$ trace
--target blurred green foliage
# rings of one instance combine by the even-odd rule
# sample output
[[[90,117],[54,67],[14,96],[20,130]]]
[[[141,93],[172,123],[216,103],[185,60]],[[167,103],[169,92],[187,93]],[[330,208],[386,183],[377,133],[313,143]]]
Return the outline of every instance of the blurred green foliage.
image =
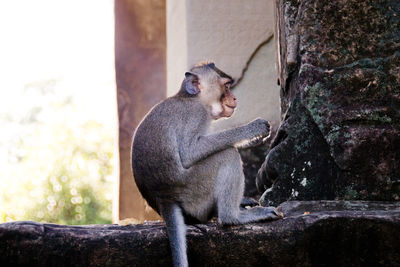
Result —
[[[115,129],[111,126],[94,119],[86,117],[81,105],[76,105],[74,97],[57,88],[57,81],[52,80],[28,85],[20,92],[19,106],[14,109],[0,112],[0,124],[3,131],[0,138],[0,167],[2,171],[0,179],[0,222],[19,220],[30,220],[62,224],[100,224],[111,223],[112,213],[112,201],[113,183],[116,178],[113,174],[114,169]]]

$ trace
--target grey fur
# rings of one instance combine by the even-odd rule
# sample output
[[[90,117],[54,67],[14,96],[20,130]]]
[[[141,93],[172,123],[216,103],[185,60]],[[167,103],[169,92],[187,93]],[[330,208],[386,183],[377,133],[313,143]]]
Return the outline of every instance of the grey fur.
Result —
[[[154,107],[146,116],[138,127],[135,133],[132,148],[132,167],[137,186],[145,199],[165,220],[169,237],[175,266],[187,266],[186,243],[184,219],[194,219],[200,222],[205,222],[216,213],[221,224],[238,224],[279,218],[278,214],[274,208],[255,207],[248,210],[240,210],[240,203],[243,197],[244,179],[240,156],[235,145],[243,141],[267,136],[269,132],[269,123],[262,119],[257,119],[243,126],[218,133],[210,134],[208,132],[213,116],[209,105],[203,101],[199,95],[190,95],[184,88],[189,81],[187,76],[178,94],[163,101]],[[198,76],[200,80],[208,79],[205,83],[207,87],[199,94],[205,94],[205,90],[218,90],[218,82],[222,72],[213,65],[204,64],[195,66],[190,71]]]
[[[173,258],[173,261],[176,266],[187,266],[186,241],[186,227],[183,216],[181,208],[175,203],[167,203],[164,205],[160,205],[161,214],[165,221],[167,226],[167,233],[169,237],[171,245],[171,249]]]

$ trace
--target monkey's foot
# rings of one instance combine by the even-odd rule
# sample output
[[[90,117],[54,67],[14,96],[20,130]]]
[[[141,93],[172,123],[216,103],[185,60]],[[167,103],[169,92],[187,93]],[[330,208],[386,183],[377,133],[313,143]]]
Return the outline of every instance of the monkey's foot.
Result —
[[[283,218],[283,214],[280,212],[274,207],[266,207],[258,206],[248,209],[240,210],[239,217],[232,221],[228,219],[229,220],[224,220],[220,218],[219,219],[222,224],[240,224],[256,222],[267,221],[276,220],[282,218]]]
[[[278,219],[284,218],[284,214],[281,211],[277,210],[279,209],[271,206],[269,207],[263,207],[266,209],[271,213],[272,213],[277,216],[279,217],[277,218],[275,219]]]
[[[254,215],[259,218],[258,221],[273,220],[275,220],[283,218],[283,213],[278,210],[277,208],[273,207],[265,207],[257,206],[247,211],[251,212]]]

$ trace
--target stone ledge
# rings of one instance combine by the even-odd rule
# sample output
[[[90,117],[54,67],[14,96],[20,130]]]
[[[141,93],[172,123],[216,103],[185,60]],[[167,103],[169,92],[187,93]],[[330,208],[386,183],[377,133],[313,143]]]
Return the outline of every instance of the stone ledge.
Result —
[[[283,220],[228,227],[221,227],[215,223],[188,226],[188,241],[190,266],[351,266],[400,266],[400,202],[334,201],[292,201],[283,203],[280,207],[286,216]],[[22,221],[0,224],[0,261],[3,266],[105,266],[170,266],[171,262],[167,238],[164,223],[158,222],[127,226],[107,225],[69,226]]]

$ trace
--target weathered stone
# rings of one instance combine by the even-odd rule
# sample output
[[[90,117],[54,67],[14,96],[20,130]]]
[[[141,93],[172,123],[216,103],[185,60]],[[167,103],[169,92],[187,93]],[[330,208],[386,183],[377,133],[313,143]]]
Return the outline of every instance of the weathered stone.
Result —
[[[280,208],[285,214],[285,218],[277,221],[228,227],[221,227],[215,223],[188,226],[188,245],[190,266],[400,266],[400,202],[390,203],[355,201],[312,201],[304,202],[294,201],[281,204]],[[113,225],[67,226],[29,222],[0,223],[0,262],[5,266],[171,266],[170,252],[164,223],[153,222],[142,225],[121,226]]]
[[[257,180],[261,188],[268,188],[261,200],[265,204],[276,204],[289,199],[305,200],[322,199],[345,199],[400,200],[400,26],[400,2],[393,0],[381,1],[337,0],[328,2],[315,0],[287,1],[277,0],[277,27],[279,54],[278,69],[281,88],[281,105],[284,118],[272,148],[258,175]]]
[[[267,206],[274,205],[278,205],[286,200],[302,198],[310,200],[327,199],[333,199],[342,192],[336,192],[342,182],[343,173],[337,167],[330,154],[329,147],[324,140],[323,136],[298,98],[293,100],[286,117],[274,141],[271,145],[271,150],[261,168],[257,177],[257,182],[258,188],[266,190],[260,200],[261,204]],[[286,174],[287,178],[283,180],[281,174]],[[262,184],[266,188],[261,188]],[[287,150],[289,146],[291,150]]]

